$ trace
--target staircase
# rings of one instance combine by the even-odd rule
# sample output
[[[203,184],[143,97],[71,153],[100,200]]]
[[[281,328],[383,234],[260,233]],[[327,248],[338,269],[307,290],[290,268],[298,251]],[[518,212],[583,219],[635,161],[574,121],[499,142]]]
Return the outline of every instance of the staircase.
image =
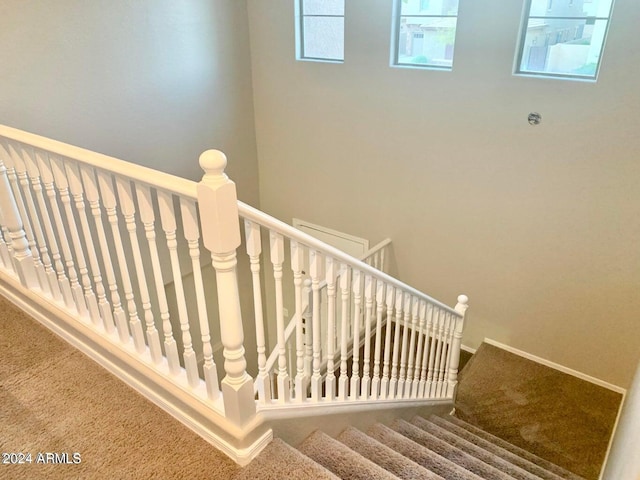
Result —
[[[225,175],[226,157],[219,151],[206,151],[200,158],[204,179],[194,182],[0,125],[0,293],[226,454],[241,467],[256,459],[240,473],[240,478],[374,478],[577,478],[451,417],[414,418],[411,423],[398,419],[388,426],[377,424],[364,433],[350,426],[334,439],[317,430],[295,449],[279,440],[270,443],[277,423],[336,413],[374,420],[376,412],[428,407],[451,408],[458,388],[458,369],[468,298],[461,294],[451,307],[381,271],[376,257],[356,259],[236,199],[235,184]]]
[[[536,479],[555,480],[565,479],[578,480],[582,478],[453,416],[447,415],[432,415],[427,418],[416,416],[409,422],[398,418],[388,426],[378,422],[365,432],[349,426],[335,439],[318,430],[306,438],[296,449],[279,439],[274,440],[255,460],[238,474],[237,480],[294,478],[299,479],[354,479],[370,480],[399,479],[505,480],[509,479],[530,480]]]

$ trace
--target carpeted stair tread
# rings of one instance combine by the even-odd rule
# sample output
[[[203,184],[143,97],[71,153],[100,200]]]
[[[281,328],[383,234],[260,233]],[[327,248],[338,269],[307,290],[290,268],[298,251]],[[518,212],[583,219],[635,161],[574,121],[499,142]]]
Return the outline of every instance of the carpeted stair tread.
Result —
[[[430,434],[491,466],[517,480],[540,480],[540,477],[533,474],[494,454],[451,432],[420,416],[417,416],[412,419],[411,424],[425,431]]]
[[[482,477],[480,477],[432,451],[422,446],[410,439],[382,424],[378,423],[369,429],[367,432],[372,438],[389,447],[427,469],[436,473],[447,480],[481,480]]]
[[[408,480],[445,480],[440,476],[424,468],[413,461],[353,427],[349,427],[337,437],[338,440],[353,450],[401,479]]]
[[[428,448],[440,455],[483,478],[490,480],[513,480],[510,476],[476,458],[415,426],[410,423],[400,419],[396,419],[391,425],[392,429],[421,445]]]
[[[298,480],[339,480],[339,478],[329,471],[297,450],[276,437],[252,462],[237,473],[233,480],[280,480],[284,478]]]
[[[527,460],[540,466],[566,480],[583,480],[585,479],[553,463],[527,451],[504,440],[479,428],[454,416],[444,416],[442,418],[472,433],[485,440]]]
[[[397,480],[396,476],[355,452],[337,440],[332,438],[320,431],[315,431],[298,446],[298,450],[323,466],[344,480]]]
[[[484,439],[477,435],[448,420],[449,415],[437,416],[439,415],[432,415],[427,419],[442,428],[472,443],[537,476],[544,480],[564,480],[562,477],[545,468],[510,451],[499,446],[494,443]]]

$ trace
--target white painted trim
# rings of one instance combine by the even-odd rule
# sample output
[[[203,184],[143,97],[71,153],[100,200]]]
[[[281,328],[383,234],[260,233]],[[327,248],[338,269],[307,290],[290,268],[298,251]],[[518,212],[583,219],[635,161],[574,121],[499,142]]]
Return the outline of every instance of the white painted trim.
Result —
[[[608,444],[607,448],[598,479],[599,480],[603,480],[605,471],[611,452],[614,440],[620,424],[621,416],[627,395],[628,392],[625,391],[619,407],[613,429]]]
[[[93,331],[92,325],[81,323],[58,307],[39,295],[39,291],[33,292],[26,289],[14,279],[3,275],[0,279],[0,294],[51,331],[73,346],[187,427],[242,466],[247,464],[260,453],[273,437],[273,432],[269,427],[259,428],[265,421],[259,414],[249,423],[239,428],[215,411],[214,404],[209,404],[187,393],[179,386],[168,381],[161,373],[139,361],[123,346],[113,344]],[[220,398],[215,404],[223,404]]]
[[[472,348],[465,345],[461,345],[461,350],[463,350],[467,352],[472,354],[473,355],[476,353],[477,349]]]
[[[391,399],[363,400],[362,402],[346,401],[339,401],[337,400],[328,402],[295,404],[296,408],[290,408],[290,406],[278,404],[275,400],[272,404],[259,404],[258,409],[266,421],[304,417],[312,417],[345,413],[343,414],[379,411],[387,409],[417,408],[421,407],[445,405],[453,405],[453,398],[429,399]]]
[[[605,381],[548,360],[523,351],[496,341],[485,337],[484,342],[491,345],[527,359],[581,379],[624,395],[626,393],[626,389],[612,384]]]
[[[315,236],[313,232],[318,232],[327,236],[335,238],[337,240],[335,243],[322,240],[339,249],[337,242],[343,240],[350,243],[350,244],[357,245],[362,249],[359,255],[352,255],[355,257],[360,259],[370,252],[369,240],[319,225],[293,217],[292,222],[293,227],[313,236]]]

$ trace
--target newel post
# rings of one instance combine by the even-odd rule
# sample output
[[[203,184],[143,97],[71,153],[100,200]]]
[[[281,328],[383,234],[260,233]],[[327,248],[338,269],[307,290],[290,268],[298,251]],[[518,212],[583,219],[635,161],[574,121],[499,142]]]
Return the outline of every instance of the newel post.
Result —
[[[211,252],[212,264],[216,273],[221,339],[223,346],[225,377],[221,383],[226,418],[241,426],[256,413],[252,378],[246,372],[243,325],[241,316],[240,301],[236,268],[237,264],[236,251],[241,243],[236,190],[235,185],[224,172],[227,162],[226,156],[222,152],[215,150],[207,150],[200,156],[199,163],[205,173],[197,188],[203,241],[206,248]]]
[[[7,170],[2,159],[0,157],[0,216],[4,225],[7,229],[11,247],[13,251],[13,262],[21,284],[30,289],[37,288],[41,288],[36,273],[33,259],[24,228],[16,202],[11,189],[7,174]]]
[[[456,319],[455,328],[451,348],[451,353],[447,384],[447,397],[453,397],[458,382],[457,379],[460,356],[461,343],[464,326],[466,309],[468,309],[468,297],[465,295],[459,295],[457,304],[454,309],[462,316],[457,318]]]

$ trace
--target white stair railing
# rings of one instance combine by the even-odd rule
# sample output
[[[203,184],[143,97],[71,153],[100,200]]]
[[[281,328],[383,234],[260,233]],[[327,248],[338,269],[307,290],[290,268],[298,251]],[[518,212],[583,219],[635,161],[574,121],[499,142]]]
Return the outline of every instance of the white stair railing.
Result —
[[[0,125],[0,290],[13,289],[31,302],[58,314],[55,325],[69,338],[83,338],[76,345],[92,344],[87,351],[116,373],[124,367],[139,376],[131,382],[172,413],[197,430],[193,418],[220,428],[218,445],[239,461],[245,462],[258,451],[268,434],[255,432],[272,411],[283,417],[298,415],[298,410],[320,402],[359,408],[366,403],[453,399],[467,299],[463,295],[453,309],[384,273],[390,240],[383,241],[358,260],[237,200],[234,183],[225,176],[226,156],[214,149],[201,154],[202,182],[194,182]],[[237,252],[248,255],[247,278],[251,278],[252,292],[239,292]],[[248,365],[255,378],[247,374],[244,327],[255,331],[256,364]],[[241,319],[241,296],[253,302],[252,318]],[[223,365],[216,365],[213,346],[218,339],[222,345]],[[210,254],[210,267],[201,267]],[[135,375],[120,375],[125,381]]]
[[[276,340],[271,360],[277,355],[278,367],[273,369],[279,391],[260,397],[258,410],[292,408],[297,403],[358,403],[376,399],[397,401],[402,400],[452,398],[457,380],[460,340],[467,300],[462,295],[456,308],[451,308],[365,263],[249,206],[239,202],[239,212],[248,228],[253,231],[252,240],[265,237],[260,249],[252,246],[252,253],[268,249],[271,268],[276,274],[273,286]],[[282,312],[287,290],[297,292],[301,290],[300,271],[303,267],[308,272],[311,282],[308,318],[303,325],[304,331],[296,336],[296,360],[303,358],[301,365],[310,364],[310,370],[287,364],[286,347],[289,336],[299,319],[305,319],[304,310],[296,310],[293,320],[287,326]],[[282,264],[294,269],[287,282],[292,283],[297,271],[298,283],[289,288],[283,285]],[[289,383],[289,371],[303,372],[299,385]],[[258,350],[266,349],[265,338],[258,339]],[[266,364],[267,375],[271,374],[272,361]],[[283,258],[283,254],[290,250],[295,257]],[[366,352],[361,356],[361,345]],[[376,260],[382,264],[382,255]]]

